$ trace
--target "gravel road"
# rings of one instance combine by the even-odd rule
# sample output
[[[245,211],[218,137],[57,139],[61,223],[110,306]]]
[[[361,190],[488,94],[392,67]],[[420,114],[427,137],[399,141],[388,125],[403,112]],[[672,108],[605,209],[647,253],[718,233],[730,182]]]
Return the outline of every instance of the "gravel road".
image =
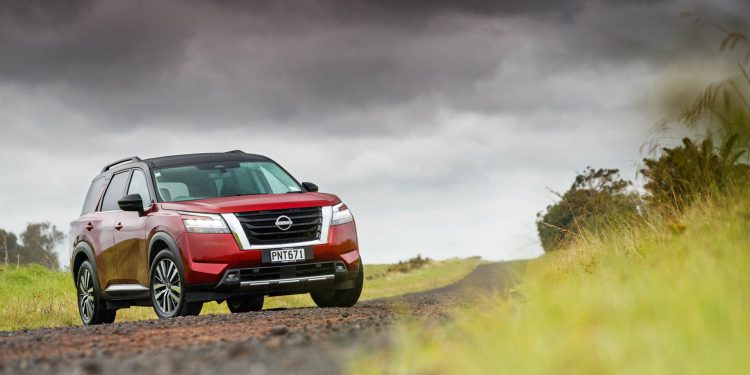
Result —
[[[0,374],[121,374],[226,373],[259,374],[287,372],[318,374],[341,373],[355,351],[387,345],[389,328],[398,317],[410,316],[438,323],[448,318],[447,309],[461,303],[470,303],[472,294],[503,293],[510,288],[519,263],[492,263],[482,265],[458,283],[444,288],[392,298],[364,301],[351,308],[308,308],[278,309],[240,314],[212,315],[158,320],[127,322],[91,327],[70,327],[10,332],[0,332]]]

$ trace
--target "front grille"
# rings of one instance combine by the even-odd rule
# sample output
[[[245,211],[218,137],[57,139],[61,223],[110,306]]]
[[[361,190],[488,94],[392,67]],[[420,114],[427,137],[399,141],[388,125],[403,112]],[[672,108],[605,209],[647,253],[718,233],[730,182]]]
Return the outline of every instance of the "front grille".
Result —
[[[289,265],[241,269],[240,272],[240,282],[251,281],[260,281],[275,280],[302,277],[309,277],[335,274],[335,266],[334,262],[293,265]]]
[[[317,240],[319,238],[322,224],[322,211],[321,207],[314,207],[310,208],[298,208],[279,210],[273,210],[238,213],[236,215],[251,245],[271,245],[301,242]],[[292,221],[292,225],[287,230],[283,230],[276,226],[276,220],[282,215],[286,216]]]

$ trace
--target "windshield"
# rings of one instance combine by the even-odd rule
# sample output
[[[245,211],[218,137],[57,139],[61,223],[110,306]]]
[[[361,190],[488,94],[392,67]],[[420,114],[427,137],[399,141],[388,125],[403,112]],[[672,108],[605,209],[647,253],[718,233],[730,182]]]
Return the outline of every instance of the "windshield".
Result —
[[[301,186],[287,173],[275,163],[267,161],[249,162],[225,161],[216,163],[206,163],[171,167],[154,170],[157,192],[163,202],[171,202],[246,195],[295,193],[303,191]]]

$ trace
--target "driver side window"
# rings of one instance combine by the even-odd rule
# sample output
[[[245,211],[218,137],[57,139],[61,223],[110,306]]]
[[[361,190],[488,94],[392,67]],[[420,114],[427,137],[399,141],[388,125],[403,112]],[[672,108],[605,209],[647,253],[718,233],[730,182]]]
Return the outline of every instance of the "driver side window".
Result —
[[[128,190],[127,195],[135,194],[139,194],[142,199],[145,210],[150,207],[152,202],[149,191],[147,181],[145,175],[143,171],[139,169],[134,169],[132,175]]]

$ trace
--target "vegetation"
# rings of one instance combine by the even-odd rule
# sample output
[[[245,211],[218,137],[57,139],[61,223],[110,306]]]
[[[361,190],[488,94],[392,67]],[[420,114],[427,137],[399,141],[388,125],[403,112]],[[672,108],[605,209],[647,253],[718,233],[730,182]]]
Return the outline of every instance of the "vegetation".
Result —
[[[725,194],[730,187],[748,183],[749,169],[747,165],[738,163],[745,150],[735,150],[738,134],[733,134],[726,139],[718,150],[714,147],[712,136],[708,136],[699,144],[687,138],[683,139],[683,144],[678,147],[663,149],[662,155],[657,159],[644,159],[645,168],[641,171],[647,182],[644,187],[648,193],[646,198],[653,207],[674,209],[681,210],[697,199],[714,194]]]
[[[79,325],[80,321],[76,305],[75,287],[70,273],[54,271],[39,265],[29,265],[18,267],[14,266],[0,266],[0,317],[0,330],[14,330],[31,328]],[[374,277],[365,281],[362,300],[394,296],[436,288],[451,284],[459,280],[472,271],[481,261],[477,258],[469,259],[454,259],[443,261],[431,261],[418,269],[405,273],[388,270],[392,265],[365,265],[365,274]],[[265,308],[315,306],[308,295],[291,296],[267,298]],[[118,311],[117,321],[155,319],[155,315],[152,309],[147,307],[135,307]],[[204,305],[203,314],[229,313],[224,303],[220,305],[212,302]]]
[[[700,24],[709,24],[725,34],[719,49],[724,52],[735,51],[739,53],[736,63],[738,67],[738,74],[725,80],[708,86],[689,106],[679,113],[664,120],[661,125],[665,125],[675,121],[695,129],[709,129],[718,134],[721,139],[727,139],[733,136],[738,137],[737,146],[744,150],[750,150],[750,75],[747,66],[750,62],[750,42],[746,36],[740,33],[729,31],[705,19],[699,17],[694,20]]]
[[[400,325],[391,349],[368,353],[355,360],[357,372],[384,373],[598,373],[609,372],[632,373],[748,373],[750,369],[746,356],[750,349],[750,272],[750,192],[746,190],[721,199],[697,201],[676,218],[685,225],[682,231],[670,231],[664,218],[652,215],[638,224],[623,222],[617,229],[577,238],[566,251],[553,252],[531,262],[521,284],[513,294],[478,300],[472,308],[456,311],[454,320],[445,326],[426,329],[421,321]]]
[[[409,259],[405,261],[401,261],[388,267],[387,272],[395,272],[408,273],[414,270],[421,268],[426,265],[430,264],[431,259],[422,256],[418,254],[417,256]],[[373,279],[377,276],[373,275],[374,276],[368,276],[369,279]]]
[[[3,265],[39,264],[54,270],[59,268],[58,260],[54,249],[64,239],[64,234],[55,226],[48,222],[40,223],[29,223],[24,231],[20,236],[22,244],[18,243],[18,237],[13,233],[0,229],[0,248],[2,248],[1,258]]]
[[[560,201],[547,207],[546,213],[538,213],[537,228],[542,245],[545,251],[558,250],[565,247],[573,239],[583,231],[597,232],[608,227],[613,220],[620,220],[634,217],[639,214],[640,198],[638,194],[631,189],[632,183],[621,178],[617,169],[593,169],[589,166],[584,173],[578,175],[569,190],[563,194],[558,194]]]

